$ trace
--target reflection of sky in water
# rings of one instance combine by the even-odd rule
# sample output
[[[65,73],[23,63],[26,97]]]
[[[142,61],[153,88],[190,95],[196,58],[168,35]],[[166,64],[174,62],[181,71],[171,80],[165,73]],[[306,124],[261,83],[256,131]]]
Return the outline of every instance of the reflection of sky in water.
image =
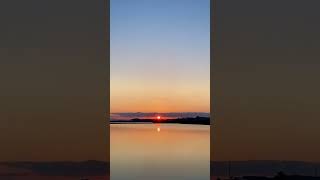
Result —
[[[200,125],[148,124],[111,124],[111,180],[124,180],[128,179],[137,180],[191,180],[195,179],[200,180],[209,179],[210,175],[210,126]]]
[[[190,112],[172,113],[142,113],[139,112],[135,113],[111,113],[111,120],[129,120],[135,118],[148,118],[152,119],[158,116],[160,116],[164,119],[182,118],[185,117],[194,117],[198,116],[203,117],[209,117],[210,115],[209,113],[195,112]]]

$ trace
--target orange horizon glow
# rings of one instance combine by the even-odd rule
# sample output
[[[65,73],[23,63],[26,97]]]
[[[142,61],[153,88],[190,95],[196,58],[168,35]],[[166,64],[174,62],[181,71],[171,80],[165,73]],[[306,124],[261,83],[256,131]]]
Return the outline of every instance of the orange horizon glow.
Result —
[[[152,86],[149,84],[154,84],[155,79],[146,79],[145,76],[141,77],[133,77],[136,75],[132,75],[129,79],[129,77],[115,77],[111,78],[110,107],[110,112],[156,112],[160,113],[167,112],[210,112],[210,80],[206,78],[198,80],[195,82],[188,81],[188,79],[173,80],[173,77],[161,77],[164,79],[157,79],[157,86]]]
[[[210,107],[209,100],[205,100],[209,103],[206,103],[202,105],[197,105],[195,101],[195,103],[191,102],[190,105],[184,104],[184,102],[177,102],[175,106],[172,102],[171,105],[166,105],[165,103],[157,105],[152,106],[148,106],[149,103],[142,103],[144,102],[137,103],[132,102],[124,103],[120,102],[122,101],[117,101],[120,103],[112,103],[111,101],[111,107],[110,112],[114,113],[133,112],[134,112],[155,113],[153,112],[161,113],[165,113],[170,112],[174,113],[185,112],[210,112]],[[171,103],[166,103],[169,104]]]

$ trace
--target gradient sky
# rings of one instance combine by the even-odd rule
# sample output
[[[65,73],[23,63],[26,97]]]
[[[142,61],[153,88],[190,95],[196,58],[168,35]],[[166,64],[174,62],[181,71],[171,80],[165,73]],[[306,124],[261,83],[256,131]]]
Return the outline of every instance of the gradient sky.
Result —
[[[111,22],[110,26],[111,50],[111,96],[111,112],[192,112],[209,112],[210,90],[210,11],[209,0],[111,0]]]

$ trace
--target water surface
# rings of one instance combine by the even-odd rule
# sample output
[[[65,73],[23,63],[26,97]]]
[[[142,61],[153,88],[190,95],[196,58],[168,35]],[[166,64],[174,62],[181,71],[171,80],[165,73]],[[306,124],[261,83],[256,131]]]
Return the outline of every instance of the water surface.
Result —
[[[111,142],[111,162],[110,167],[112,180],[168,180],[208,180],[210,177],[210,126],[204,125],[161,124],[111,124],[111,130],[110,134]]]

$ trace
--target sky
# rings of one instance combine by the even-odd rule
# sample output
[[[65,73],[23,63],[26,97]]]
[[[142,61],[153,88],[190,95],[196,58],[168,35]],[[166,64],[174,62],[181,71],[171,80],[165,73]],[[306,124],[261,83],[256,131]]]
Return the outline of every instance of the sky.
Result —
[[[111,92],[110,96],[111,106],[111,112],[209,112],[210,105],[210,11],[209,0],[111,0],[110,33],[110,80]]]

